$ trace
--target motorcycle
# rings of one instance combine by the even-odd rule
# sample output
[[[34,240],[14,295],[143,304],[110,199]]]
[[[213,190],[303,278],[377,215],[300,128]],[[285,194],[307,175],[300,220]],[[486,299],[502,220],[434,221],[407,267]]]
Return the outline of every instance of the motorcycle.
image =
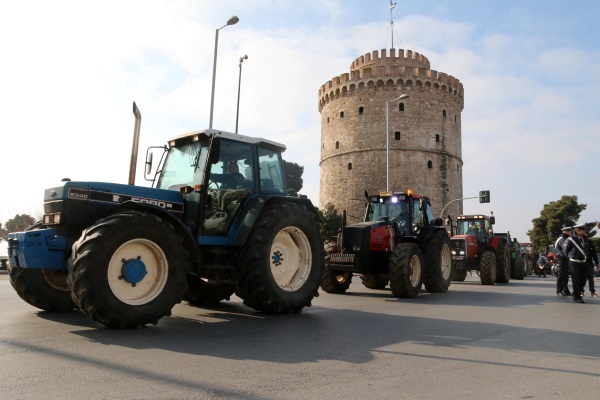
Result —
[[[536,274],[539,277],[543,276],[545,278],[547,274],[547,264],[544,259],[542,262],[538,262],[536,266]]]

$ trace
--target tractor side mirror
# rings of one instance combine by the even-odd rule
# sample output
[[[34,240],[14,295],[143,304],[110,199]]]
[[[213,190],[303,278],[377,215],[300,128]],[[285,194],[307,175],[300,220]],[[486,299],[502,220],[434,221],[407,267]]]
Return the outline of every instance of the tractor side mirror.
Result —
[[[147,155],[145,165],[145,174],[146,176],[150,175],[150,174],[152,170],[153,154],[152,152],[148,152]]]
[[[495,224],[495,217],[493,216],[490,217],[490,222],[492,225]]]

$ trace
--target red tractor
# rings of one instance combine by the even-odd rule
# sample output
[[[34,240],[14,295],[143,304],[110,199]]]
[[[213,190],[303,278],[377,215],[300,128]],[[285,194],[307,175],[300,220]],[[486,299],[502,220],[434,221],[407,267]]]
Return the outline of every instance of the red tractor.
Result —
[[[510,245],[505,237],[495,236],[492,227],[495,222],[495,216],[473,215],[457,216],[456,223],[456,233],[451,239],[451,246],[454,265],[452,272],[452,280],[459,281],[464,281],[468,271],[474,270],[478,272],[482,284],[489,285],[496,283],[508,283],[510,279],[511,267]]]
[[[364,222],[350,225],[345,225],[345,211],[340,234],[325,245],[326,254],[324,275],[320,288],[329,293],[345,293],[349,287],[354,273],[359,274],[365,287],[373,289],[384,289],[389,282],[393,295],[402,298],[415,298],[423,286],[430,292],[445,292],[449,288],[452,258],[450,251],[450,241],[441,219],[434,220],[428,198],[409,192],[382,192],[378,195],[370,196],[365,192],[367,198]]]

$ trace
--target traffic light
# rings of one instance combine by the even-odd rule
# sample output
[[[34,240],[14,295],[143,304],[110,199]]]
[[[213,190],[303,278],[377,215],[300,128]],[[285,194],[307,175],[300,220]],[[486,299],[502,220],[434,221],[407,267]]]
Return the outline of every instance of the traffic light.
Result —
[[[489,203],[490,201],[490,191],[488,190],[483,190],[479,192],[479,197],[480,203]]]

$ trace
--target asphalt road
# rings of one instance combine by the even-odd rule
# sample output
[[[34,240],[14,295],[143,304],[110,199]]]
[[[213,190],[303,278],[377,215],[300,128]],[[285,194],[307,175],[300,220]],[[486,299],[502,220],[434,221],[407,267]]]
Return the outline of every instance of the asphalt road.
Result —
[[[347,295],[322,294],[302,314],[289,316],[263,315],[245,307],[237,297],[214,308],[198,308],[183,304],[176,306],[172,317],[162,319],[158,325],[136,330],[110,330],[96,323],[82,312],[48,313],[33,308],[20,299],[10,285],[5,271],[0,276],[0,398],[5,399],[326,399],[591,399],[600,396],[600,299],[587,299],[586,304],[576,304],[569,298],[555,296],[555,279],[532,277],[502,285],[482,286],[476,276],[462,283],[453,282],[448,293],[432,294],[424,292],[416,299],[396,299],[389,290],[365,290],[357,276]]]

